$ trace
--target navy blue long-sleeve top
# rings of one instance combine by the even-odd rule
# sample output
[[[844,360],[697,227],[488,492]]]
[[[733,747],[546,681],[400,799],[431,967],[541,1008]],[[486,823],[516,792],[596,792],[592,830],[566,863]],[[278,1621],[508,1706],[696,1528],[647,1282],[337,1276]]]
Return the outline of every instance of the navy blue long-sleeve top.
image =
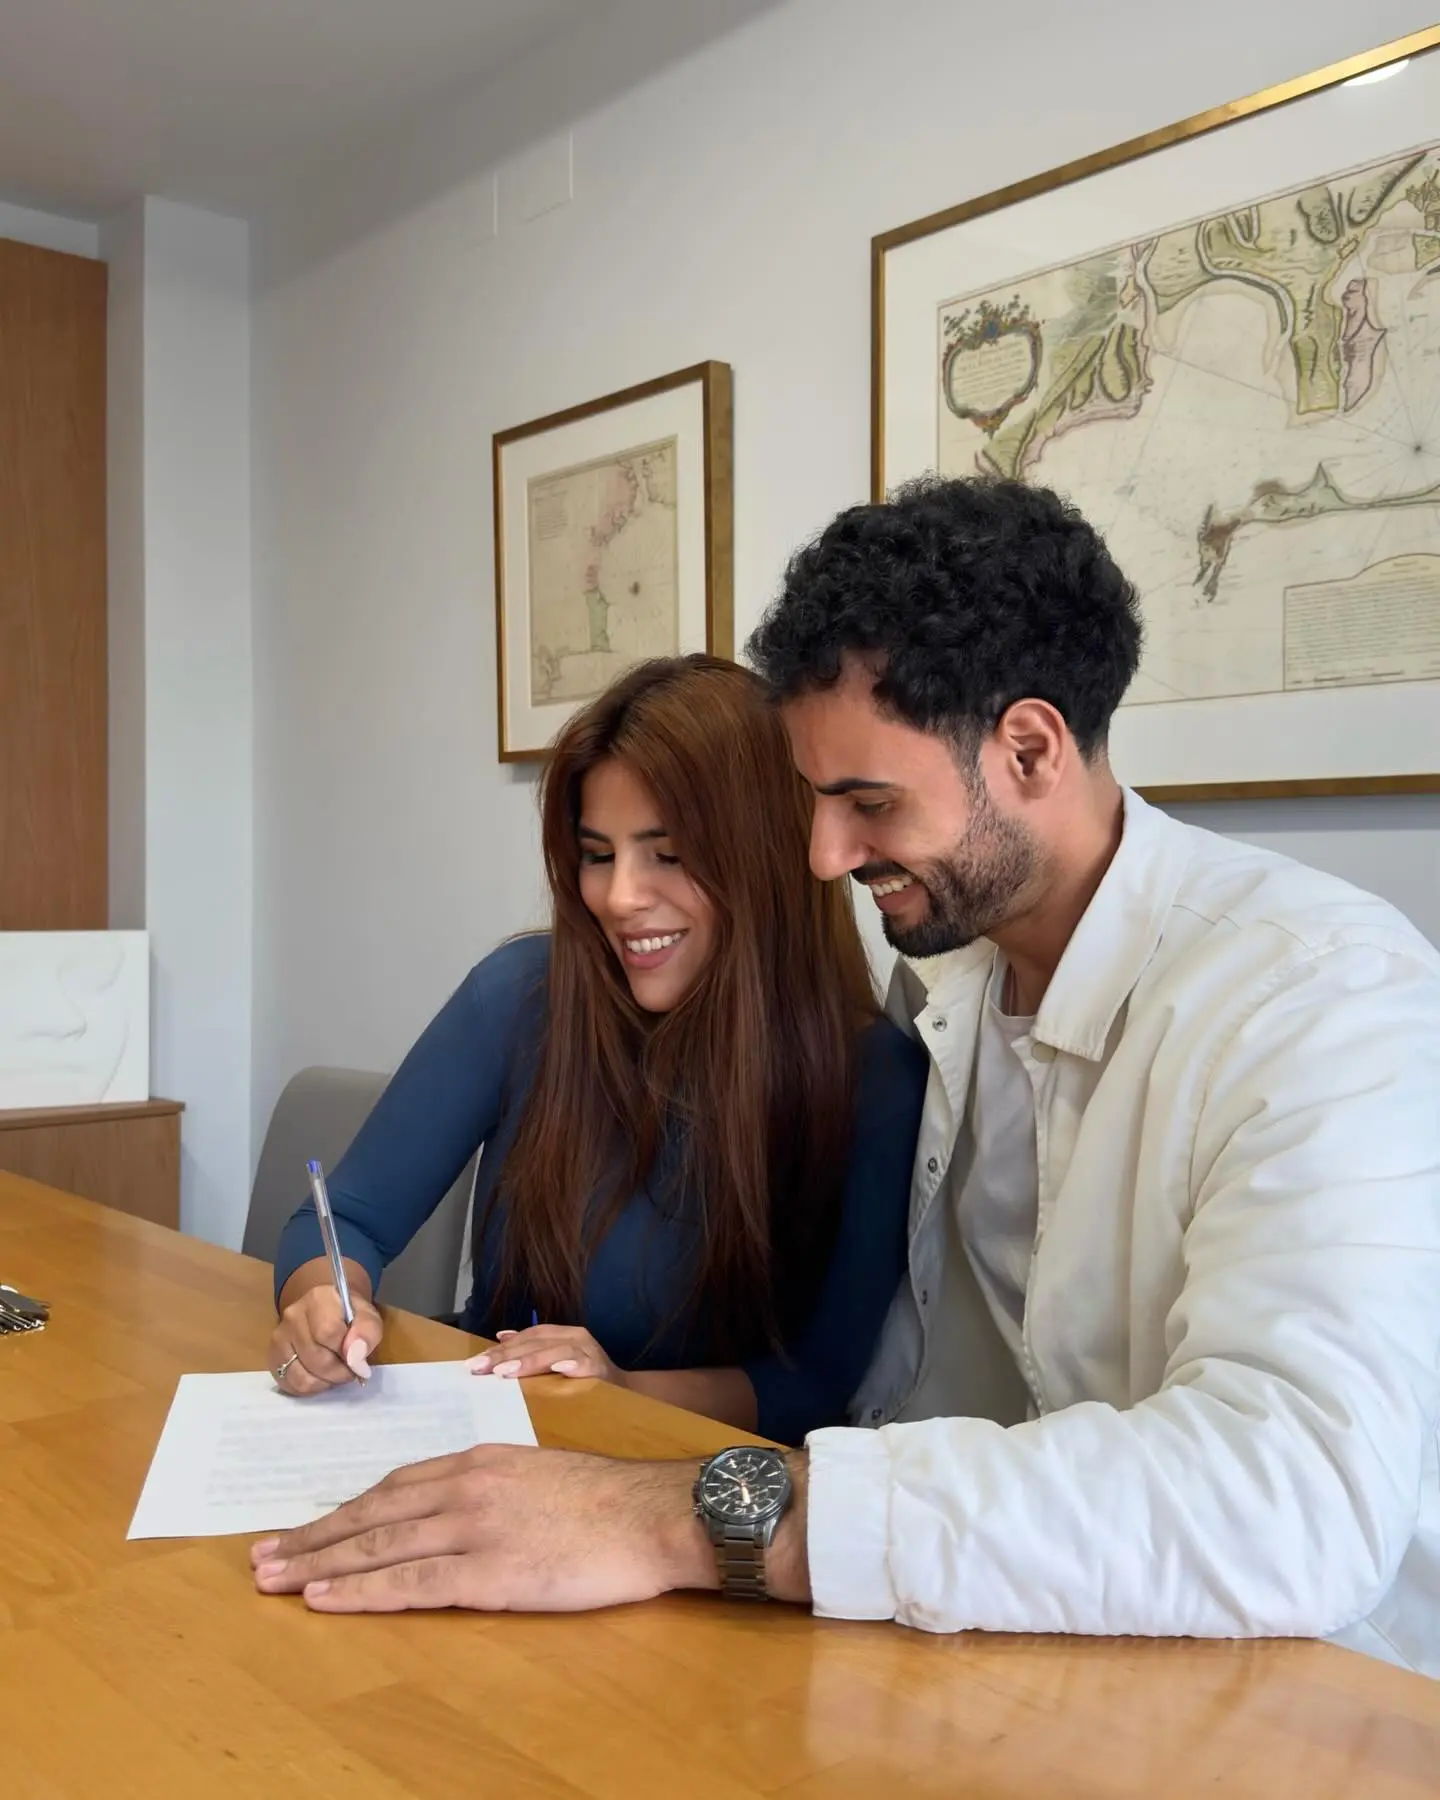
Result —
[[[505,1204],[488,1207],[536,1066],[547,1010],[548,935],[508,941],[474,968],[411,1050],[333,1173],[328,1184],[343,1254],[365,1268],[377,1293],[384,1267],[402,1252],[479,1147],[484,1146],[475,1198],[475,1230],[483,1230],[472,1292],[459,1324],[480,1336],[530,1324],[530,1318],[495,1315]],[[925,1050],[880,1018],[864,1031],[847,1179],[829,1265],[809,1316],[779,1353],[742,1364],[756,1394],[759,1432],[780,1442],[800,1443],[808,1431],[839,1422],[862,1377],[905,1265],[911,1169],[928,1071]],[[662,1204],[643,1190],[628,1201],[590,1256],[578,1320],[585,1327],[621,1369],[663,1369],[714,1366],[702,1305],[686,1307],[699,1235],[685,1195],[667,1194]],[[312,1204],[307,1200],[285,1226],[275,1258],[276,1295],[297,1266],[324,1253]]]

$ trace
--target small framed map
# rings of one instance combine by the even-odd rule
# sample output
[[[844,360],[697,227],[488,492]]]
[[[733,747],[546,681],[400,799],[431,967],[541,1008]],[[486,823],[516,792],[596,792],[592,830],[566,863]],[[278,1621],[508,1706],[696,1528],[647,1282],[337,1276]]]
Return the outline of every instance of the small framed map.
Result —
[[[1440,95],[1440,26],[895,230],[873,240],[873,491],[929,470],[1038,481],[1068,496],[1101,532],[1141,595],[1146,634],[1141,669],[1112,727],[1111,755],[1120,778],[1161,799],[1440,790]]]
[[[500,433],[493,440],[500,759],[506,761],[540,758],[569,717],[638,660],[699,650],[726,657],[733,655],[732,571],[731,370],[725,363],[708,362]]]

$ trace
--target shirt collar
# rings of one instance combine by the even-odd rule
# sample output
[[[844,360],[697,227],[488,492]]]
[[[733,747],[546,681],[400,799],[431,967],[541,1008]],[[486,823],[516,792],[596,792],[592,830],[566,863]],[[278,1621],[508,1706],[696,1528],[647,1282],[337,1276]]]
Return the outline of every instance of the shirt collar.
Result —
[[[1116,1018],[1157,949],[1190,855],[1185,828],[1141,799],[1133,790],[1124,789],[1121,843],[1067,945],[1037,1012],[1032,1039],[1091,1061],[1100,1061]],[[912,966],[928,994],[928,1004],[938,1009],[955,1004],[981,966],[989,967],[996,950],[988,940],[980,940],[962,950]]]

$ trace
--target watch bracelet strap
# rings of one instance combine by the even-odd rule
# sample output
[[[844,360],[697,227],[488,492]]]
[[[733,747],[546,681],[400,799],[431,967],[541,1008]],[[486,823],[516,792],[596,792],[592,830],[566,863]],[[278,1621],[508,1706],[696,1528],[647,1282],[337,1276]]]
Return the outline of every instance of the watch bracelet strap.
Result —
[[[718,1528],[712,1533],[722,1593],[725,1597],[766,1602],[769,1598],[766,1582],[765,1553],[774,1530],[765,1532],[764,1541],[758,1541],[754,1526],[727,1526]]]

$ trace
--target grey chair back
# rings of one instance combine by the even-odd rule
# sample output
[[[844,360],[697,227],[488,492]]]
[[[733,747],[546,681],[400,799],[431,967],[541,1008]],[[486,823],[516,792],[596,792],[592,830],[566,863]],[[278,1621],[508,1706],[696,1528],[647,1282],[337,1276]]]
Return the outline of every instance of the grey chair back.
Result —
[[[306,1161],[317,1157],[329,1171],[341,1158],[385,1087],[389,1077],[376,1072],[313,1066],[299,1072],[288,1082],[274,1109],[259,1159],[242,1246],[244,1253],[272,1263],[282,1228],[307,1194]],[[379,1297],[386,1304],[434,1318],[452,1313],[477,1160],[473,1157],[427,1222],[384,1274]]]

